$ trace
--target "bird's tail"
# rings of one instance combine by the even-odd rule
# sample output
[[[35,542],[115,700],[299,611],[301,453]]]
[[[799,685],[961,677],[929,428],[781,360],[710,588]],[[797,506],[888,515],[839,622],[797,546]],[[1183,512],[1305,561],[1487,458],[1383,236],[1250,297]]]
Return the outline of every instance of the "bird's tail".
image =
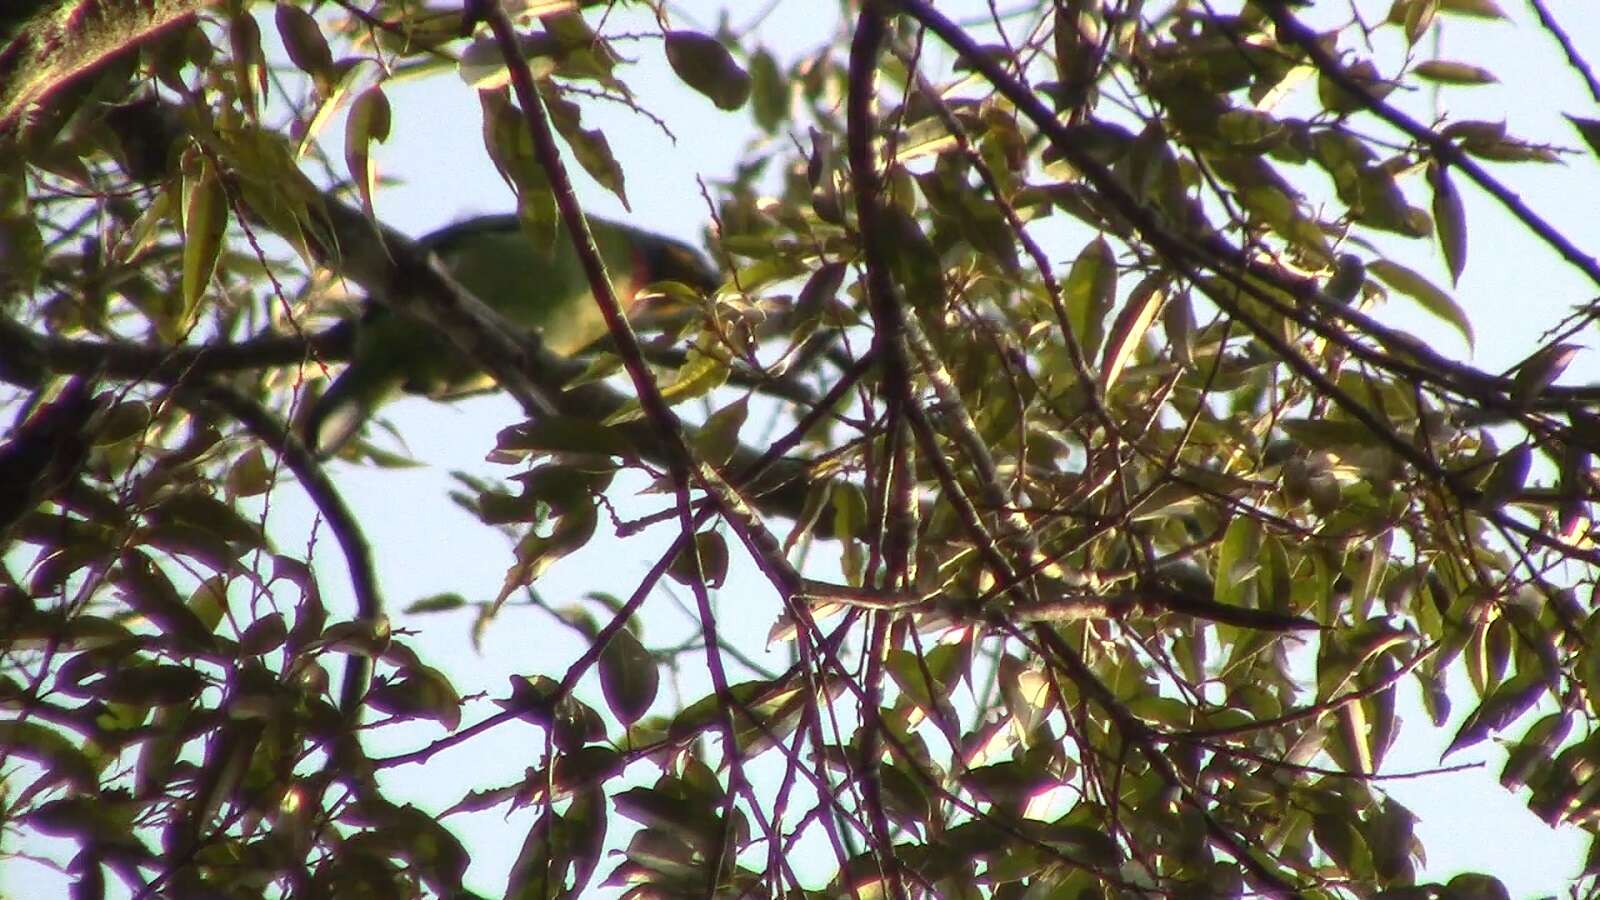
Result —
[[[308,448],[317,456],[325,459],[336,454],[358,435],[365,424],[382,404],[401,389],[401,381],[392,373],[374,371],[377,367],[352,364],[336,377],[312,405],[304,421],[302,437]]]

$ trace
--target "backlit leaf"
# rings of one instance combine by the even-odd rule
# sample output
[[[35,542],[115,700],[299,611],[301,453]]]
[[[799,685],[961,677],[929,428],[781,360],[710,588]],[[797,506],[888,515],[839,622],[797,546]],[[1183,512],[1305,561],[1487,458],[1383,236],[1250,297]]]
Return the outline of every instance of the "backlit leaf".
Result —
[[[1470,349],[1475,343],[1473,330],[1466,312],[1445,292],[1411,269],[1386,259],[1379,259],[1369,263],[1368,268],[1375,276],[1392,288],[1413,298],[1427,311],[1453,327],[1464,337]]]

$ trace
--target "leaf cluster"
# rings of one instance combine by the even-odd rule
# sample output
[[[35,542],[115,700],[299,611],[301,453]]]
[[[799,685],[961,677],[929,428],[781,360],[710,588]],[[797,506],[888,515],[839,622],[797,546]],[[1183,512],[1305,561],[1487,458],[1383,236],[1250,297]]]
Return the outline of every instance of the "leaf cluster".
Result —
[[[1288,4],[1254,1],[1227,15],[1186,4],[1036,3],[995,26],[959,26],[923,0],[853,10],[834,41],[789,60],[730,28],[619,33],[605,4],[526,3],[509,42],[480,7],[101,4],[125,40],[60,15],[50,42],[11,33],[0,60],[27,90],[0,94],[0,371],[15,419],[1,446],[0,821],[14,834],[65,837],[76,850],[64,868],[86,897],[116,877],[135,895],[458,896],[483,882],[449,820],[529,809],[533,820],[506,879],[508,897],[577,897],[600,881],[630,896],[1083,897],[1115,894],[1504,897],[1492,873],[1424,883],[1414,815],[1381,788],[1411,685],[1453,754],[1497,739],[1510,748],[1500,779],[1551,825],[1599,828],[1593,533],[1600,391],[1560,384],[1596,306],[1583,303],[1511,372],[1487,373],[1378,318],[1384,304],[1413,304],[1470,345],[1478,336],[1457,288],[1475,265],[1462,191],[1468,184],[1598,285],[1600,269],[1514,195],[1517,175],[1564,152],[1492,121],[1416,119],[1405,94],[1424,83],[1450,94],[1494,83],[1492,66],[1426,56],[1440,22],[1486,28],[1505,15],[1489,0],[1396,0],[1383,18],[1332,25]],[[540,123],[597,185],[627,200],[618,133],[591,127],[594,104],[624,104],[646,129],[661,122],[629,88],[638,56],[659,56],[687,88],[754,125],[740,167],[715,186],[713,250],[728,280],[658,345],[643,350],[625,333],[585,363],[542,355],[377,219],[375,158],[404,108],[389,99],[399,81],[452,69],[478,93],[486,149],[532,231],[575,231]],[[600,595],[553,613],[589,648],[486,699],[462,690],[389,622],[361,525],[295,434],[294,414],[349,350],[353,305],[336,275],[446,333],[523,404],[492,450],[508,478],[461,476],[453,500],[515,545],[497,597],[427,596],[403,608],[408,622],[468,608],[486,630],[503,604],[527,602],[550,565],[657,526],[675,540],[626,600]],[[272,496],[303,490],[328,524],[342,566],[282,549],[263,523]],[[448,759],[510,721],[541,733],[522,778],[488,786]],[[769,672],[720,632],[719,591],[769,611],[792,665]],[[647,641],[639,610],[670,585],[689,593],[700,639],[674,648]],[[385,786],[448,772],[459,800],[440,811],[393,802]],[[659,503],[635,520],[617,514],[608,488],[630,470],[656,480]],[[346,461],[398,468],[407,457],[370,435]],[[376,751],[419,720],[446,735],[401,753]],[[707,675],[675,710],[661,688],[688,669]],[[1600,122],[1572,117],[1587,154],[1600,153]],[[324,586],[347,579],[357,608],[330,609]],[[804,564],[823,545],[841,561],[837,577]],[[789,854],[801,840],[824,848],[819,870]],[[748,556],[762,576],[753,586],[729,575]]]

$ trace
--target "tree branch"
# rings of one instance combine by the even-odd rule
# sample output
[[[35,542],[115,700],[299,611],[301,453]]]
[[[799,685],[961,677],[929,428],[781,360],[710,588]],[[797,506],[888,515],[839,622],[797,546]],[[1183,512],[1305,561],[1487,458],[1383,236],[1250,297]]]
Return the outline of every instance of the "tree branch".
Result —
[[[269,411],[245,395],[223,385],[201,381],[187,381],[177,386],[177,397],[187,404],[198,402],[214,406],[236,419],[260,441],[279,454],[328,523],[345,558],[360,617],[374,621],[385,613],[369,547],[358,521],[316,459],[296,436]],[[353,724],[365,690],[370,664],[366,656],[352,652],[347,658],[339,706]]]

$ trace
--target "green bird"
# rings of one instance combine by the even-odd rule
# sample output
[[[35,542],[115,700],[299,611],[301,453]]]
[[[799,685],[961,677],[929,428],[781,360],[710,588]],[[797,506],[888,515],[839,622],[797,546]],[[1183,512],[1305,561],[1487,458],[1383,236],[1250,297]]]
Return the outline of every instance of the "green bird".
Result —
[[[607,333],[606,325],[569,238],[560,233],[545,247],[532,241],[515,215],[493,215],[466,220],[430,234],[419,240],[420,249],[436,254],[454,279],[478,298],[520,326],[539,333],[543,346],[556,354],[573,356]],[[304,436],[309,447],[320,456],[331,456],[353,438],[379,407],[402,391],[446,398],[482,386],[482,370],[428,325],[377,304],[370,304],[357,327],[350,363],[313,405],[305,421]],[[590,228],[622,305],[635,317],[648,304],[640,302],[643,287],[658,282],[678,282],[700,292],[713,292],[722,280],[697,250],[682,242],[622,224],[590,218]]]

